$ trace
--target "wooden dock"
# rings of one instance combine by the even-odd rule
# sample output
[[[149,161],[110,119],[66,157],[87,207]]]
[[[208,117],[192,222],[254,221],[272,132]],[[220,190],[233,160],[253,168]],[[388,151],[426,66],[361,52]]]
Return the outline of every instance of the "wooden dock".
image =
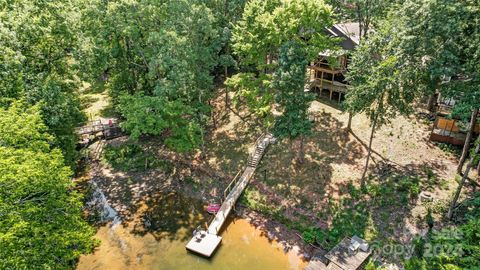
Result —
[[[363,269],[364,266],[372,251],[369,247],[366,251],[359,249],[352,251],[350,248],[352,238],[362,243],[366,243],[364,240],[355,236],[351,238],[345,238],[331,250],[323,256],[313,256],[305,270],[352,270]]]
[[[224,192],[224,200],[219,210],[206,231],[201,231],[196,233],[186,246],[186,249],[204,256],[209,257],[212,255],[220,243],[222,238],[218,235],[224,223],[231,211],[234,207],[238,199],[248,184],[256,169],[267,147],[274,138],[271,134],[261,136],[256,142],[254,150],[250,155],[246,166],[241,175],[239,174],[235,177]]]
[[[106,124],[102,123],[100,119],[95,121],[92,121],[81,127],[75,129],[75,132],[81,137],[96,136],[100,136],[105,139],[112,139],[123,135],[122,131],[118,124],[114,121],[110,120],[111,122]]]

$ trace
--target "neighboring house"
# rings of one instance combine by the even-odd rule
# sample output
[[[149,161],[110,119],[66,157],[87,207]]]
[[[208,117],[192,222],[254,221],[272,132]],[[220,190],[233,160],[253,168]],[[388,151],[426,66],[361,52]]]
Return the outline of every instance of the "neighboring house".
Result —
[[[443,143],[447,143],[460,146],[464,145],[467,135],[469,128],[469,123],[465,123],[457,119],[450,119],[444,116],[438,114],[435,119],[432,130],[431,129],[430,140]],[[473,138],[477,137],[480,133],[480,125],[477,120],[473,132]]]
[[[328,96],[330,100],[334,99],[340,102],[342,101],[347,91],[347,83],[344,75],[347,70],[349,61],[349,51],[353,50],[359,43],[360,39],[359,34],[360,32],[358,23],[339,23],[341,24],[336,24],[331,28],[326,30],[327,34],[333,37],[341,39],[339,45],[342,49],[340,52],[335,52],[335,56],[333,52],[328,51],[320,53],[318,59],[310,64],[308,68],[308,82],[305,90],[317,92],[319,95]],[[337,62],[334,64],[331,62]]]
[[[464,145],[467,135],[469,128],[469,123],[465,123],[457,119],[451,117],[452,108],[455,104],[455,99],[451,98],[442,97],[440,93],[435,94],[436,101],[435,104],[436,111],[435,116],[435,121],[434,121],[430,136],[430,140],[443,143],[447,143],[460,146]],[[477,120],[473,133],[473,139],[480,134],[480,125]]]

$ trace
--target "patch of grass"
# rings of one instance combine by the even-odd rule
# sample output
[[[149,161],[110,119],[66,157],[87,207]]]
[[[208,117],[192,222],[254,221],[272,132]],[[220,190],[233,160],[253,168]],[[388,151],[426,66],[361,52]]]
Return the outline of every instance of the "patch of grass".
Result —
[[[439,178],[430,168],[426,167],[424,169],[425,176],[426,174],[426,179],[422,181],[422,182],[426,189],[432,191],[435,187],[439,187],[444,190],[448,189],[448,182],[444,179]]]
[[[331,249],[345,237],[355,235],[362,237],[368,241],[377,242],[380,244],[390,241],[394,233],[394,227],[391,226],[392,222],[399,219],[399,215],[392,215],[392,213],[397,213],[407,208],[419,194],[421,182],[419,177],[411,176],[390,175],[385,179],[372,179],[363,191],[349,182],[346,187],[349,196],[345,197],[338,203],[328,203],[330,205],[316,215],[321,218],[328,217],[332,217],[332,223],[330,228],[325,230],[314,226],[303,231],[303,237],[308,242],[320,245],[327,249]]]
[[[118,117],[119,115],[116,111],[114,106],[111,104],[109,104],[103,108],[99,111],[99,115],[102,117],[107,118],[114,117]]]
[[[186,176],[184,179],[184,180],[188,185],[188,186],[192,187],[193,191],[194,191],[196,192],[200,190],[201,184],[200,180],[191,176]],[[209,178],[208,183],[209,185],[211,181],[211,180]]]
[[[134,171],[141,171],[149,169],[154,169],[161,168],[168,174],[173,173],[173,165],[171,162],[157,159],[156,157],[149,153],[145,152],[143,148],[137,144],[133,143],[128,143],[120,146],[115,147],[107,145],[103,153],[103,160],[117,170],[133,172]]]
[[[240,199],[240,203],[253,210],[263,213],[268,213],[272,212],[273,208],[273,207],[267,204],[267,200],[265,196],[260,193],[257,189],[251,187],[247,187],[244,191]]]
[[[100,98],[98,96],[92,95],[84,95],[80,97],[81,105],[82,110],[84,110],[91,106],[94,103],[98,101],[99,101]]]
[[[315,243],[320,245],[327,249],[331,249],[346,236],[357,235],[361,237],[364,237],[367,231],[374,235],[374,230],[367,230],[369,217],[366,202],[352,203],[348,201],[343,201],[341,206],[334,214],[331,229],[323,230],[315,227],[311,227],[304,231],[303,232],[303,236],[306,241],[311,243]]]
[[[447,153],[452,154],[458,157],[461,155],[462,149],[461,147],[449,144],[443,143],[435,143],[440,149]]]

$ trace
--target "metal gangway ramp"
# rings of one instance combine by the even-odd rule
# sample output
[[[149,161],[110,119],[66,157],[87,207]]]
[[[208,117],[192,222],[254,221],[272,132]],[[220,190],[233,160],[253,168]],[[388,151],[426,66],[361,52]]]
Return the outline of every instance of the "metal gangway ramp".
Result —
[[[238,199],[248,184],[256,169],[267,147],[274,139],[270,133],[259,137],[255,144],[255,148],[249,156],[247,164],[241,176],[239,172],[229,185],[224,192],[224,200],[219,210],[210,224],[207,230],[203,230],[196,233],[190,241],[186,244],[186,249],[204,256],[210,257],[221,242],[222,237],[218,235],[224,223],[231,211],[234,207]]]

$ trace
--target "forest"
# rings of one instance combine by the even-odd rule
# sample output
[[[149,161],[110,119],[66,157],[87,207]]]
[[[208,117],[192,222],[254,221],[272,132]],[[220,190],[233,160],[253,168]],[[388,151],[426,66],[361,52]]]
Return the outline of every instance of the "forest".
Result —
[[[373,252],[363,266],[367,269],[480,269],[480,129],[477,120],[480,107],[480,0],[281,0],[0,0],[0,269],[205,269],[194,265],[174,267],[160,261],[155,268],[135,261],[122,268],[112,261],[97,268],[81,262],[102,251],[105,240],[97,235],[109,221],[91,217],[92,189],[100,188],[104,199],[121,218],[123,226],[139,235],[152,234],[159,243],[165,226],[176,227],[171,239],[179,240],[180,222],[189,217],[163,196],[173,192],[197,198],[200,206],[218,198],[238,171],[242,169],[256,137],[268,133],[275,137],[238,203],[239,212],[285,230],[275,241],[299,245],[305,266],[313,254],[330,250],[345,237],[357,235],[369,242]],[[78,129],[95,121],[119,126],[122,137],[81,143],[85,139]],[[433,135],[438,128],[443,139],[457,129],[462,138],[460,143],[434,142]],[[167,223],[155,217],[156,206],[169,215]],[[388,245],[411,251],[400,254],[385,251]],[[208,216],[187,225],[188,231],[206,222]],[[352,50],[341,46],[345,35],[353,41]],[[263,265],[260,258],[251,269],[280,269]],[[94,147],[103,147],[97,161],[91,157]],[[331,81],[314,74],[334,71]],[[213,259],[207,269],[226,269]],[[346,24],[357,26],[354,34],[344,31]],[[448,113],[441,112],[443,102],[448,102]],[[442,129],[442,122],[453,124]],[[225,243],[218,255],[229,247]],[[190,203],[179,201],[187,209]],[[144,228],[138,230],[138,219]]]

